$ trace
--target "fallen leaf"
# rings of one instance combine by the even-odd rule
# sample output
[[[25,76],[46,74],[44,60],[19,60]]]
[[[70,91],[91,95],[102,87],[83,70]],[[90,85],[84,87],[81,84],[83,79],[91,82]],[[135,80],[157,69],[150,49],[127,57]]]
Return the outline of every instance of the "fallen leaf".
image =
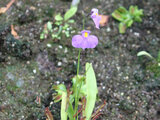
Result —
[[[0,112],[5,112],[5,109],[9,109],[9,105],[4,105],[6,106],[0,106]]]
[[[36,103],[41,104],[41,98],[38,96],[37,95],[36,102]]]
[[[14,27],[15,26],[11,25],[11,33],[14,37],[14,38],[18,39],[19,37],[17,33],[14,29]]]
[[[109,20],[109,16],[105,15],[100,15],[101,17],[100,26],[106,26]]]
[[[1,9],[0,7],[0,14],[1,14],[5,13],[7,8],[6,7],[2,7]]]
[[[47,117],[46,120],[54,120],[53,117],[53,116],[48,107],[45,108],[45,113]]]
[[[11,6],[15,1],[16,0],[12,0],[5,6],[7,7],[4,7],[0,8],[0,15],[6,12]]]
[[[44,29],[47,30],[47,22],[44,26]]]
[[[32,6],[31,5],[30,10],[34,10],[32,11],[36,10],[36,7]]]

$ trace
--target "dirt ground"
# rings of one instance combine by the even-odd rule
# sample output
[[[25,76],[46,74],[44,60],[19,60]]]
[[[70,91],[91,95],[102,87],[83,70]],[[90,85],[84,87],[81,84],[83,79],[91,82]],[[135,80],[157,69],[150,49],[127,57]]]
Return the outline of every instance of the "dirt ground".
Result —
[[[92,8],[99,8],[99,14],[110,15],[109,23],[105,27],[101,27],[98,31],[94,26],[93,21],[88,17],[86,21],[85,28],[91,30],[93,34],[97,36],[99,40],[98,46],[94,49],[89,49],[82,51],[80,71],[83,73],[85,62],[92,62],[95,71],[98,84],[99,96],[95,109],[105,101],[108,102],[102,111],[102,115],[97,120],[156,120],[160,119],[160,78],[146,68],[149,62],[152,62],[146,57],[137,57],[137,53],[143,50],[149,52],[152,56],[156,57],[160,49],[160,0],[91,0],[81,0],[78,11],[73,18],[76,22],[72,26],[76,32],[75,34],[82,30],[82,26],[83,12],[86,16]],[[58,13],[64,14],[71,4],[70,0],[21,0],[17,0],[6,13],[0,16],[0,120],[47,120],[44,111],[46,106],[50,108],[55,120],[60,120],[60,105],[53,103],[52,94],[55,92],[51,89],[53,84],[65,83],[67,85],[71,83],[71,78],[76,74],[76,70],[78,50],[77,50],[71,46],[71,37],[67,38],[64,37],[60,40],[53,40],[50,38],[43,40],[40,39],[40,35],[46,22],[54,20],[54,16]],[[142,23],[134,23],[132,27],[127,29],[126,34],[119,34],[118,27],[119,22],[115,20],[111,17],[111,13],[120,6],[123,6],[128,9],[130,5],[137,5],[139,8],[144,10],[144,15]],[[16,39],[12,36],[10,26],[13,24],[20,38]],[[10,0],[0,0],[0,8],[5,6]],[[52,42],[53,44],[51,48],[46,47],[48,42]],[[40,99],[40,104],[37,103],[38,96]]]

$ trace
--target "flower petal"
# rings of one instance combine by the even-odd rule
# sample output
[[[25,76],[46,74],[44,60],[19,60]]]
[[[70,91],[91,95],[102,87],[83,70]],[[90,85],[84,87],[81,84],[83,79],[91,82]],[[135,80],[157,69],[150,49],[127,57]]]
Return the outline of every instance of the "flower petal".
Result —
[[[98,38],[96,36],[92,35],[90,35],[87,39],[87,48],[95,48],[98,44]]]
[[[81,31],[82,35],[74,35],[72,39],[72,46],[76,48],[82,48],[83,50],[87,48],[95,48],[97,46],[98,42],[98,38],[97,37],[93,35],[90,35],[86,37],[83,35],[86,31],[89,35],[90,31],[84,30],[85,31]]]
[[[72,39],[72,46],[76,48],[82,48],[83,43],[84,41],[82,36],[80,35],[74,35]]]
[[[99,29],[100,19],[101,21],[101,16],[98,15],[94,18],[92,18],[95,24],[97,29]]]
[[[83,39],[85,40],[83,41],[81,47],[83,50],[87,48],[90,48],[90,42],[89,44],[88,39],[89,37]]]
[[[90,11],[94,14],[98,13],[98,9],[94,8]]]

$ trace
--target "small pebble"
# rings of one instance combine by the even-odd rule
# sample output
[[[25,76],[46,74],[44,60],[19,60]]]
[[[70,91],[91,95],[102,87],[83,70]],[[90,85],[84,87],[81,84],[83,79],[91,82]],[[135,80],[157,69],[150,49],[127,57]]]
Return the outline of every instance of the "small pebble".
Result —
[[[20,78],[16,83],[17,88],[18,87],[22,87],[24,83],[24,81]]]
[[[67,47],[66,49],[65,47],[64,53],[67,53],[68,51]]]
[[[130,97],[128,95],[127,99],[130,100]]]
[[[111,28],[109,26],[106,30],[108,31],[106,32],[110,32],[111,30]]]
[[[36,70],[35,68],[33,71],[33,72],[35,75],[37,71]]]
[[[121,95],[122,96],[125,94],[122,92]]]
[[[62,64],[62,62],[58,62],[58,66],[61,66]]]
[[[27,61],[27,64],[30,64],[30,61]]]
[[[51,48],[53,46],[51,44],[47,44],[47,47]]]
[[[151,33],[148,29],[147,33],[150,34]]]
[[[103,91],[106,87],[104,86],[102,87]]]
[[[52,103],[54,102],[50,102],[50,105],[54,104]]]
[[[10,73],[6,73],[8,74],[6,75],[8,79],[13,80],[15,79],[13,78],[15,78],[13,74],[9,72]]]
[[[138,37],[140,36],[140,34],[136,32],[134,32],[134,35]]]
[[[61,50],[63,48],[60,44],[59,47]]]
[[[60,81],[56,81],[57,86],[59,83],[60,85]]]

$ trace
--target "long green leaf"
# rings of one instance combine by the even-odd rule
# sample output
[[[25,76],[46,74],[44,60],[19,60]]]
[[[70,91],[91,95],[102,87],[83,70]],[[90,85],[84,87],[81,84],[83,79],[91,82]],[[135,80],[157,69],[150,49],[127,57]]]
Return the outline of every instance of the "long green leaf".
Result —
[[[127,24],[127,27],[131,27],[131,25],[132,25],[134,21],[131,19],[127,21],[129,22],[125,23]]]
[[[74,120],[74,112],[73,107],[70,101],[67,103],[69,104],[67,112],[68,112],[68,114],[69,120]]]
[[[65,21],[69,19],[74,16],[77,11],[77,7],[73,6],[75,7],[72,7],[65,13],[64,18]]]
[[[119,32],[122,33],[122,34],[126,32],[126,25],[122,22],[120,23],[119,24]]]
[[[118,8],[118,11],[122,14],[127,14],[128,13],[127,9],[122,6]]]
[[[94,71],[91,63],[86,63],[86,87],[87,97],[86,101],[87,100],[85,109],[85,113],[84,114],[86,118],[86,120],[90,120],[93,110],[95,106],[96,98],[96,96],[98,92],[96,79]]]
[[[141,52],[138,52],[137,56],[147,56],[151,58],[152,60],[153,58],[148,52],[144,51],[139,51]]]
[[[49,22],[47,24],[47,29],[52,32],[52,24],[53,23]]]
[[[116,20],[120,21],[123,21],[124,20],[122,14],[117,10],[116,10],[112,13],[112,18],[113,16]]]
[[[66,110],[67,102],[67,92],[62,92],[62,96],[61,107],[61,120],[67,120],[67,114]]]
[[[63,16],[62,18],[61,14],[57,14],[55,17],[55,20],[58,21],[62,21],[63,20]]]
[[[135,7],[131,5],[129,8],[129,13],[132,15],[134,15],[135,9]]]

